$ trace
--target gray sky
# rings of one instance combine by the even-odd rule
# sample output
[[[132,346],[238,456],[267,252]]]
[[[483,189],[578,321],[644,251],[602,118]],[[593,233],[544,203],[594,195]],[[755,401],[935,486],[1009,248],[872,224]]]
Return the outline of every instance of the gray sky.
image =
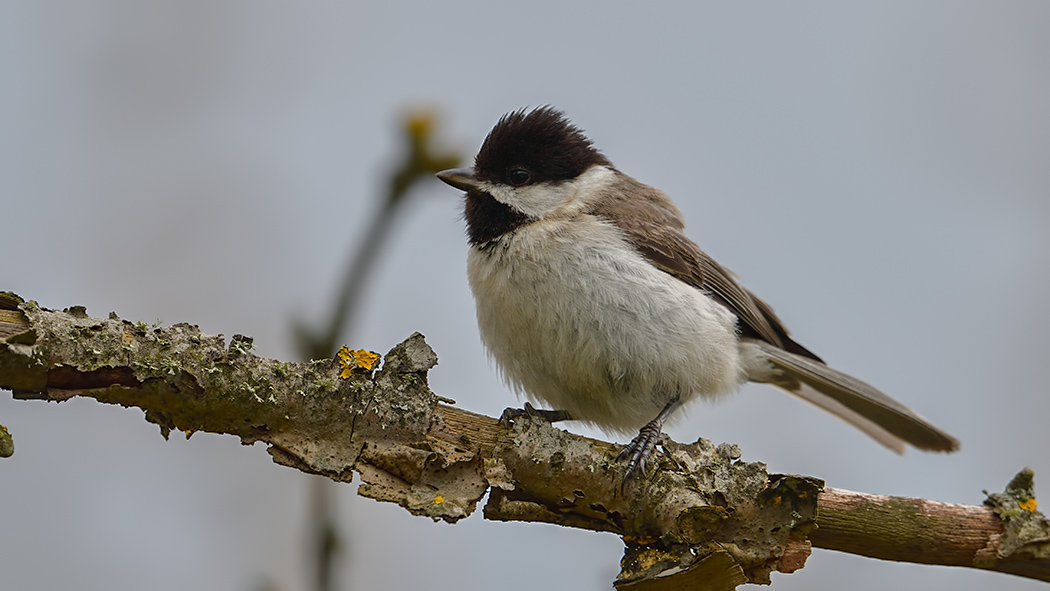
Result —
[[[686,215],[690,236],[774,307],[798,340],[830,362],[900,399],[960,439],[963,451],[950,456],[890,453],[851,428],[768,387],[750,386],[726,403],[692,406],[670,432],[678,440],[732,441],[772,471],[815,475],[840,488],[976,504],[1027,465],[1036,470],[1037,492],[1050,499],[1050,402],[1042,372],[1050,358],[1050,165],[1050,5],[1044,2],[698,3],[656,7],[632,3],[471,3],[67,2],[9,0],[0,5],[0,183],[6,256],[0,258],[0,286],[54,308],[85,304],[94,316],[198,323],[205,332],[253,335],[260,355],[291,359],[290,321],[323,319],[346,260],[373,211],[384,174],[397,154],[399,117],[416,105],[438,108],[447,145],[472,155],[501,113],[550,103],[565,110],[621,170],[672,195]],[[0,463],[0,568],[7,590],[51,590],[305,589],[307,476],[273,464],[262,446],[243,448],[231,437],[202,434],[165,442],[139,412],[80,401],[51,405],[0,398],[0,421],[15,434],[16,455]],[[337,487],[338,511],[347,540],[342,588],[608,588],[623,547],[617,537],[540,525],[488,523],[478,514],[455,526],[434,523],[355,495],[356,484]],[[383,352],[416,330],[424,333],[441,360],[430,376],[434,391],[492,416],[518,402],[499,380],[480,346],[464,272],[465,246],[457,193],[435,181],[418,186],[369,286],[349,344]],[[801,573],[773,578],[777,589],[1042,589],[1044,584],[977,571],[892,564],[817,550]]]

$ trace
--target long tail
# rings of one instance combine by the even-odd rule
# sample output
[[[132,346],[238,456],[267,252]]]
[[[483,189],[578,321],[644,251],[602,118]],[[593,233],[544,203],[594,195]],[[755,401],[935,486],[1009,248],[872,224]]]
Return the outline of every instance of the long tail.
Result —
[[[773,367],[773,372],[754,377],[754,381],[768,382],[844,420],[898,453],[903,453],[906,443],[927,451],[951,452],[959,449],[959,441],[931,424],[916,413],[868,384],[833,369],[817,361],[789,352],[767,343],[758,340],[749,342],[758,349],[762,359]]]

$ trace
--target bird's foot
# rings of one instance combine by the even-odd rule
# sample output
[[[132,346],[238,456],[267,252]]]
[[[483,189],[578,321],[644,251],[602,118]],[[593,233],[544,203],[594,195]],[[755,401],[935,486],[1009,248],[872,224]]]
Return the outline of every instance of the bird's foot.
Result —
[[[617,461],[627,459],[627,464],[621,487],[621,492],[628,481],[637,473],[644,476],[647,461],[654,451],[656,447],[664,438],[662,431],[662,421],[653,420],[641,428],[637,436],[621,450],[617,457]]]
[[[514,408],[506,408],[501,415],[500,422],[504,427],[509,428],[513,425],[515,420],[522,417],[535,417],[540,418],[550,423],[553,423],[558,421],[573,420],[572,416],[567,411],[555,410],[546,410],[534,408],[529,402],[525,402],[524,406],[520,409]]]

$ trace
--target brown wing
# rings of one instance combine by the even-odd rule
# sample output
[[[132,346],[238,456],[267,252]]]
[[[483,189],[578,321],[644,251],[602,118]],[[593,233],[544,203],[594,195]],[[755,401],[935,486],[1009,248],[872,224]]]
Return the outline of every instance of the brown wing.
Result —
[[[613,223],[624,233],[625,237],[638,251],[658,268],[707,293],[731,310],[739,318],[742,335],[760,339],[788,351],[819,361],[819,357],[792,340],[787,331],[770,306],[740,285],[733,274],[712,259],[681,232],[684,227],[680,213],[668,197],[661,192],[631,179],[633,187],[605,202],[590,212]]]

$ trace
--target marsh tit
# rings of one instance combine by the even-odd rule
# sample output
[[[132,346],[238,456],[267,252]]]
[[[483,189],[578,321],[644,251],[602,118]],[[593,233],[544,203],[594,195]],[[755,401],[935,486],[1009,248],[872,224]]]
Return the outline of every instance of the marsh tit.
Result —
[[[639,433],[620,456],[627,458],[625,480],[643,466],[661,437],[663,424],[678,407],[699,397],[712,399],[731,394],[747,381],[772,384],[843,419],[900,454],[907,443],[924,450],[949,452],[958,449],[958,441],[872,386],[827,366],[818,356],[793,340],[770,306],[742,286],[736,276],[713,260],[685,235],[682,214],[667,195],[620,172],[560,110],[544,107],[510,113],[501,118],[485,139],[472,168],[446,170],[436,176],[446,183],[465,192],[465,217],[470,247],[467,267],[482,340],[507,382],[530,400],[549,404],[548,418],[580,420],[610,431]]]

